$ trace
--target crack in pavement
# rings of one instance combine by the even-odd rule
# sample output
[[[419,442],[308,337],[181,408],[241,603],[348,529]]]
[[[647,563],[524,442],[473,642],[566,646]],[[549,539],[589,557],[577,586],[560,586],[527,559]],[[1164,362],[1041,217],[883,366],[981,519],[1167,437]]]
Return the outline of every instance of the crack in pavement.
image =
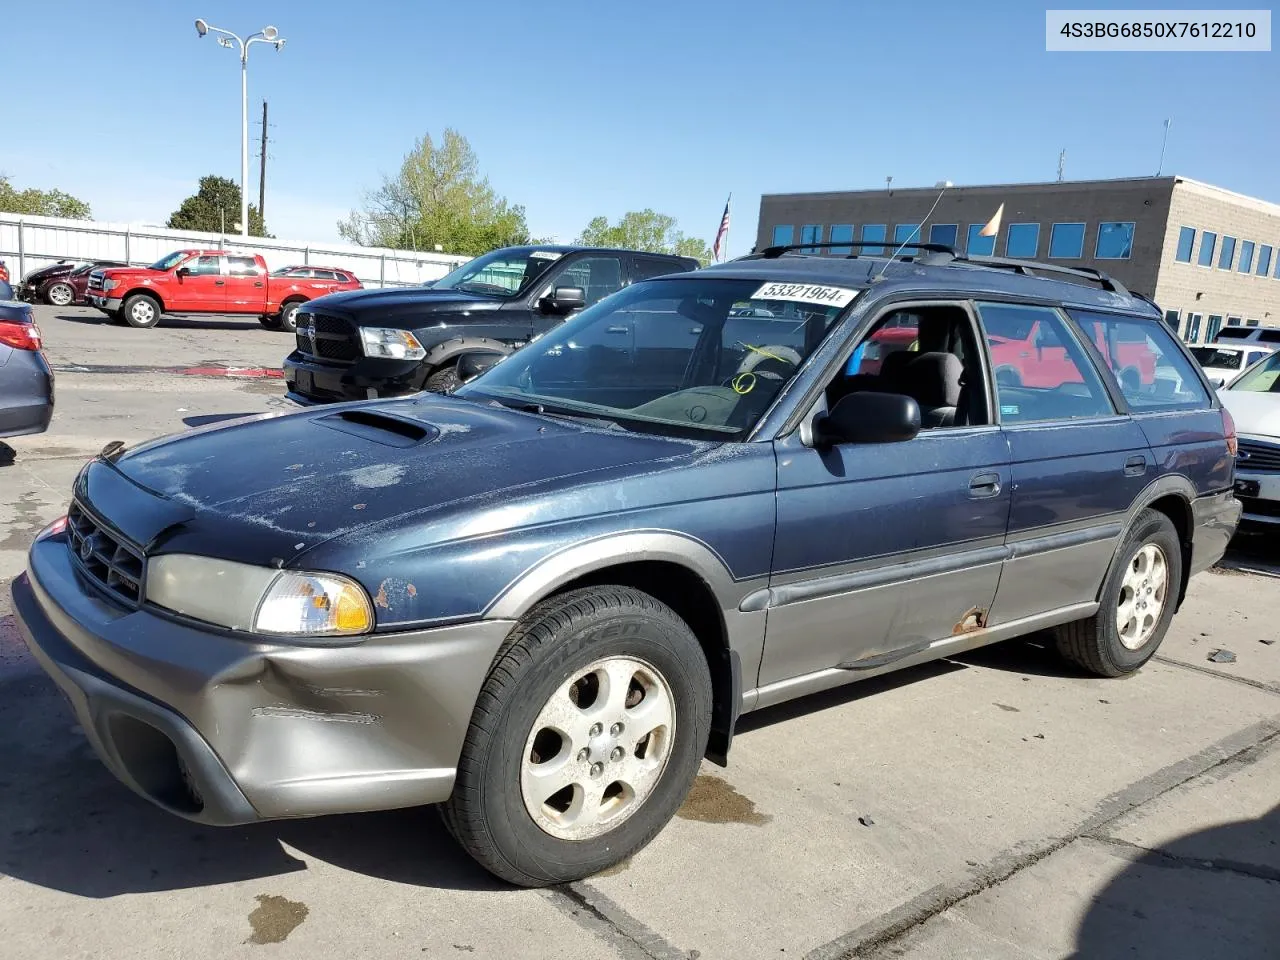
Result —
[[[1118,793],[1102,800],[1091,815],[1063,836],[1024,848],[1020,853],[1017,847],[994,860],[981,874],[960,881],[939,884],[869,922],[806,953],[803,960],[855,960],[898,939],[911,930],[964,901],[999,884],[1080,839],[1091,839],[1127,814],[1197,778],[1237,761],[1251,752],[1260,752],[1280,742],[1280,718],[1255,723],[1184,759],[1144,777]]]
[[[1275,695],[1280,695],[1280,687],[1273,683],[1255,680],[1251,678],[1234,675],[1199,665],[1176,660],[1157,654],[1151,659],[1164,664],[1185,669],[1213,677],[1238,683]]]
[[[584,882],[576,882],[540,891],[545,898],[585,929],[595,934],[616,949],[625,960],[687,960],[697,952],[687,953],[675,947],[606,896]]]
[[[1267,881],[1280,882],[1280,869],[1252,863],[1221,858],[1199,858],[1170,853],[1156,848],[1151,848],[1119,838],[1103,836],[1086,836],[1079,838],[1117,849],[1122,856],[1135,861],[1154,856],[1156,865],[1179,869],[1193,869],[1214,872],[1228,872],[1249,878]]]

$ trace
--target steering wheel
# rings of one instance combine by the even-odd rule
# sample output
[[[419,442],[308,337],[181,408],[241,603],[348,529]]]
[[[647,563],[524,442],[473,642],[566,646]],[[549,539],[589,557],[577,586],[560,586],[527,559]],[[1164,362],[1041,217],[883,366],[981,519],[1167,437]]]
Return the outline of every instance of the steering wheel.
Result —
[[[739,341],[739,345],[745,347],[748,352],[733,375],[724,381],[722,385],[730,387],[741,396],[750,393],[759,379],[781,382],[802,363],[802,356],[792,348],[780,345],[758,346]]]

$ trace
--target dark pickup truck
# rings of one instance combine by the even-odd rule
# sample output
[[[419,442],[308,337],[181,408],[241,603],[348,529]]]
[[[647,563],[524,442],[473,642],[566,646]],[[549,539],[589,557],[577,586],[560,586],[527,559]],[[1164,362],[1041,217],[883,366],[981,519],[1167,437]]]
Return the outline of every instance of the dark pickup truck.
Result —
[[[304,305],[297,314],[296,348],[282,364],[290,398],[303,405],[400,396],[425,390],[444,392],[564,321],[567,317],[634,282],[661,275],[697,270],[699,263],[690,258],[617,249],[539,245],[502,248],[469,261],[428,287],[350,291],[324,296]]]

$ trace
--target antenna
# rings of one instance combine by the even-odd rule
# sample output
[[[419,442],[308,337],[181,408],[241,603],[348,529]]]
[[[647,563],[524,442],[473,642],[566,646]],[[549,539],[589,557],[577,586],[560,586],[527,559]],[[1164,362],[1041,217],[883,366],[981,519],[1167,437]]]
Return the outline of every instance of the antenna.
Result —
[[[1066,151],[1064,147],[1060,152],[1058,160],[1057,177],[1057,182],[1062,182],[1064,177],[1064,171]]]
[[[1166,118],[1164,122],[1164,132],[1160,157],[1160,161],[1155,175],[1159,177],[1161,174],[1169,132],[1171,125],[1171,118]]]
[[[915,228],[905,241],[901,243],[886,261],[879,273],[872,279],[879,280],[896,257],[912,240],[920,231],[923,225],[930,219],[943,195],[952,185],[951,181],[945,180],[940,182],[942,187],[936,199],[923,220]]]

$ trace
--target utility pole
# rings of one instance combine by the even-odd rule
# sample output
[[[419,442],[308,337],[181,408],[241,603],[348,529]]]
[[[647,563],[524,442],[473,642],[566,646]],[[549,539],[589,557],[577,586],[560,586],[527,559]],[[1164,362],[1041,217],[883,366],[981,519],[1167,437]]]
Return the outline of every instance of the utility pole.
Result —
[[[260,167],[259,202],[259,211],[260,217],[265,224],[265,179],[267,159],[267,144],[268,140],[267,123],[268,107],[265,98],[262,105],[262,125]]]

